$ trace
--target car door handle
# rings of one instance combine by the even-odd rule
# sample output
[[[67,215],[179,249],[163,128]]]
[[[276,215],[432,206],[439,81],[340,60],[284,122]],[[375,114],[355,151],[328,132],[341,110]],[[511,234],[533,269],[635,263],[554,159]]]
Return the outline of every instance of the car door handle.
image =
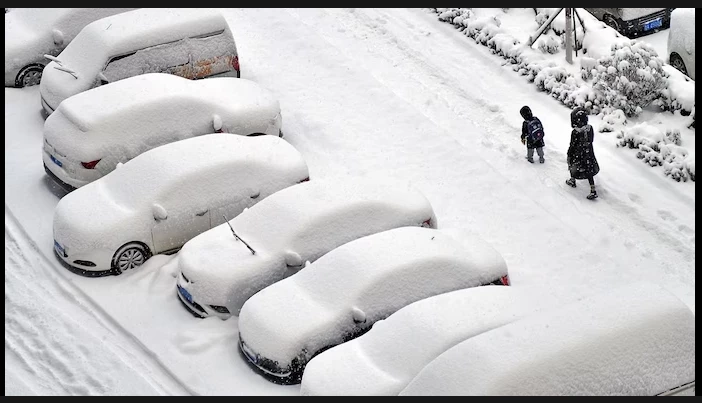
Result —
[[[250,196],[251,199],[255,199],[259,197],[260,195],[260,190],[259,192],[255,194]]]
[[[205,215],[208,211],[209,210],[204,210],[204,211],[197,213],[196,212],[196,216],[201,216]]]

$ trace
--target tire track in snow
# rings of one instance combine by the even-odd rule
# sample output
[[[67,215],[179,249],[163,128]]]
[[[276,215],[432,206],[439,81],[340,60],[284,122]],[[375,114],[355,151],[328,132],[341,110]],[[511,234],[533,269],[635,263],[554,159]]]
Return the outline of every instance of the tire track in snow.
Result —
[[[188,395],[192,393],[140,343],[120,327],[77,288],[54,272],[55,267],[34,244],[6,205],[5,244],[5,339],[6,361],[8,356],[22,368],[24,375],[35,378],[36,393],[42,395],[109,395],[124,394],[153,395]]]

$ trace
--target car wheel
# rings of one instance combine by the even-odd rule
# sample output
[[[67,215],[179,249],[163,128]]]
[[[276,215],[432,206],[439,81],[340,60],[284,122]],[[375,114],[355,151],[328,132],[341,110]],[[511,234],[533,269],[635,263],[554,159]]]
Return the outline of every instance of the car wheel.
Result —
[[[134,269],[142,265],[151,255],[151,254],[147,247],[141,243],[133,242],[134,243],[129,243],[121,247],[114,255],[112,263],[113,268],[117,275],[127,270]]]
[[[34,64],[25,67],[21,70],[16,79],[15,84],[16,87],[23,87],[37,85],[39,84],[41,79],[42,73],[44,66],[39,64]]]
[[[621,25],[617,19],[613,16],[609,14],[605,14],[603,17],[603,22],[614,29],[620,34],[624,34],[621,30]]]
[[[674,52],[670,54],[670,65],[672,66],[681,72],[686,75],[688,75],[684,62],[680,56],[676,53]]]

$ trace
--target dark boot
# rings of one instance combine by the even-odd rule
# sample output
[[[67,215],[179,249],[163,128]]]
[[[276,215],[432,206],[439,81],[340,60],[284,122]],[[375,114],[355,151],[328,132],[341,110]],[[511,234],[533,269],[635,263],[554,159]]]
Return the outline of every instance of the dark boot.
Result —
[[[595,189],[595,186],[591,186],[591,191],[589,195],[585,197],[590,200],[593,200],[598,197],[597,193]]]
[[[526,159],[531,163],[534,163],[534,161],[532,157],[528,157],[527,155]]]
[[[576,187],[576,180],[573,178],[571,178],[567,180],[566,179],[565,183],[570,186],[574,188]]]

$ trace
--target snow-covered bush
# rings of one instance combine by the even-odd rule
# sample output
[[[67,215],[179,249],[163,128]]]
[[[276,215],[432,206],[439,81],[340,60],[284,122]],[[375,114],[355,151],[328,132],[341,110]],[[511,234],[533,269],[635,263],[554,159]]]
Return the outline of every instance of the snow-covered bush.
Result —
[[[663,61],[659,58],[652,46],[644,42],[632,41],[622,44],[613,44],[611,55],[598,59],[593,74],[593,88],[602,94],[604,105],[622,109],[629,116],[636,116],[647,106],[660,97],[662,92],[667,86],[667,79],[668,75],[663,69]]]
[[[614,127],[626,124],[626,117],[624,113],[621,109],[606,108],[599,114],[602,119],[601,123],[598,130],[600,132],[610,132],[614,131]]]
[[[560,51],[561,43],[552,36],[550,35],[544,35],[538,39],[536,43],[538,49],[545,53],[554,54]]]
[[[690,154],[686,149],[681,146],[680,131],[667,129],[664,134],[656,127],[647,123],[641,123],[627,130],[622,130],[617,136],[618,140],[617,147],[627,147],[631,149],[637,149],[636,157],[653,167],[662,166],[666,175],[677,181],[695,180],[695,173],[694,154]]]

